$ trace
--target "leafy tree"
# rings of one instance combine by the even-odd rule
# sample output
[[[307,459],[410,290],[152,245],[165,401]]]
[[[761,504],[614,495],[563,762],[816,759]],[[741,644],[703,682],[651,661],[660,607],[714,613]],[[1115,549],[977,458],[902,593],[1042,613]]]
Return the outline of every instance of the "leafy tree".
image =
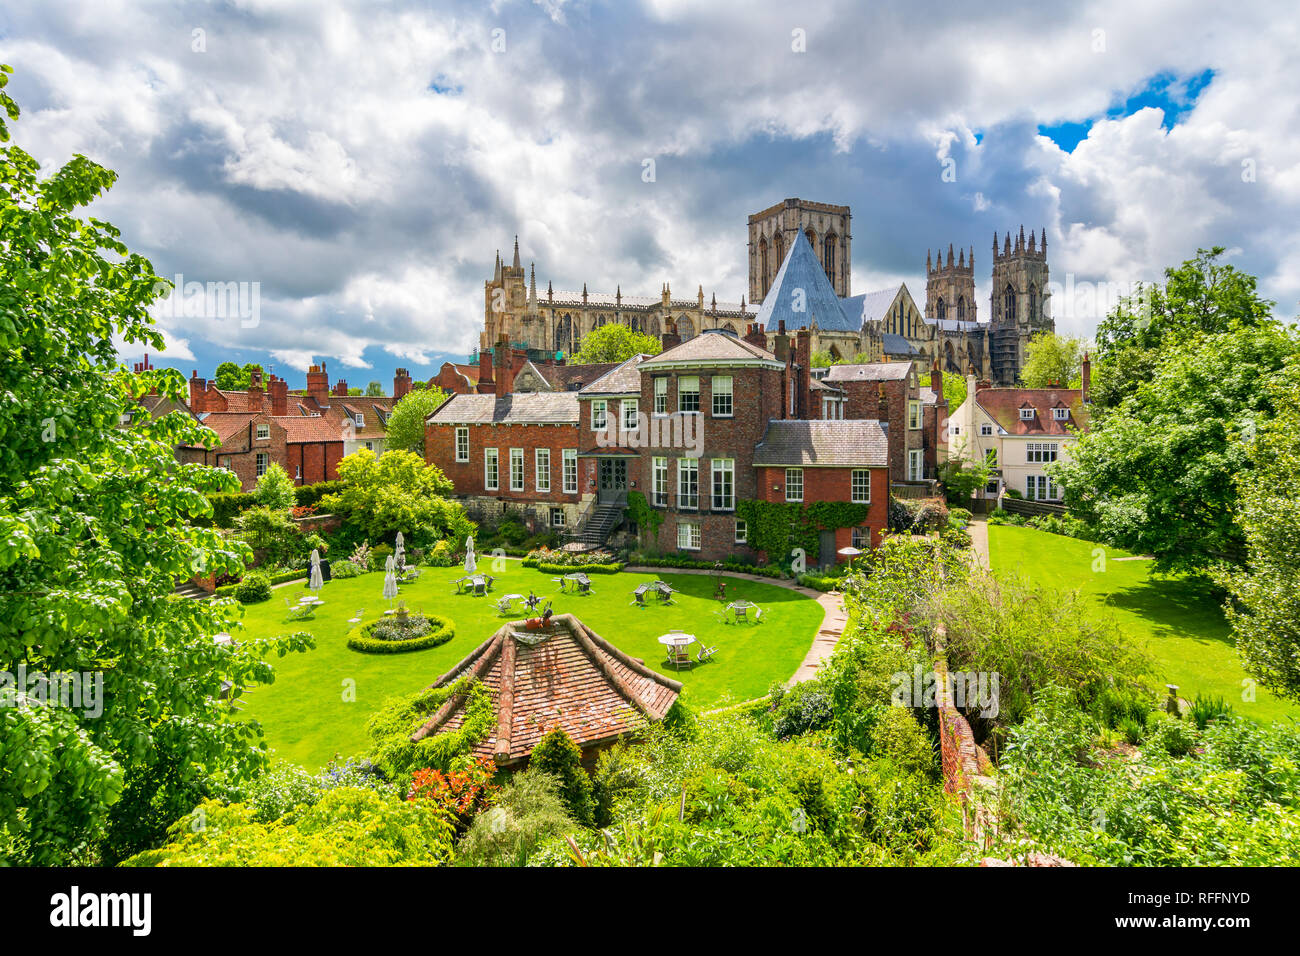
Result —
[[[574,821],[583,826],[591,826],[593,821],[592,784],[591,779],[581,765],[581,750],[568,734],[561,728],[557,726],[543,736],[534,749],[530,758],[530,769],[555,776],[559,784],[559,791],[569,815]]]
[[[237,391],[243,391],[249,389],[253,370],[263,371],[262,366],[256,363],[247,363],[242,366],[230,361],[221,363],[217,368],[215,382],[218,389]]]
[[[1246,558],[1243,566],[1222,576],[1230,596],[1226,611],[1244,667],[1269,689],[1300,702],[1300,487],[1296,486],[1300,470],[1300,363],[1293,362],[1284,374],[1268,384],[1278,416],[1262,424],[1254,438],[1249,453],[1257,466],[1239,478],[1239,521],[1245,534]]]
[[[1171,338],[1159,351],[1151,379],[1140,385],[1072,446],[1070,461],[1049,466],[1049,470],[1064,486],[1067,505],[1101,531],[1103,539],[1133,551],[1155,555],[1160,570],[1206,571],[1221,563],[1239,563],[1245,556],[1245,536],[1238,522],[1238,478],[1253,468],[1249,445],[1241,438],[1275,415],[1274,397],[1261,385],[1296,357],[1298,346],[1295,331],[1274,320],[1264,324],[1238,325],[1228,331]]]
[[[944,487],[948,502],[955,505],[967,506],[971,499],[972,494],[986,486],[994,468],[990,452],[988,457],[980,461],[968,461],[959,455],[951,457],[939,467],[939,478]]]
[[[1195,333],[1214,334],[1268,324],[1273,303],[1258,296],[1255,277],[1220,261],[1225,251],[1222,247],[1198,250],[1195,258],[1165,270],[1166,284],[1141,287],[1122,302],[1099,324],[1096,337],[1098,359],[1091,399],[1100,410],[1115,408],[1149,378],[1159,361],[1159,353],[1165,342],[1181,340]]]
[[[25,687],[0,685],[0,696],[29,706],[0,706],[0,843],[14,862],[44,865],[102,860],[99,847],[124,787],[164,761],[171,767],[160,801],[254,776],[266,762],[257,722],[230,719],[230,704],[220,698],[223,679],[237,698],[248,683],[274,680],[265,655],[311,646],[308,634],[274,641],[244,640],[234,649],[215,648],[210,635],[236,626],[232,603],[175,600],[172,587],[197,571],[240,574],[249,550],[191,522],[213,514],[207,494],[238,490],[237,478],[223,470],[177,462],[173,449],[180,444],[215,446],[216,434],[179,412],[118,427],[119,416],[150,390],[183,401],[187,383],[174,369],[133,372],[119,360],[114,340],[161,350],[164,343],[146,308],[168,290],[146,259],[129,251],[112,224],[76,214],[113,184],[115,174],[79,155],[46,179],[33,158],[15,145],[0,152],[0,395],[0,443],[0,672],[80,676],[84,688],[102,681],[102,693],[83,694],[80,707],[58,706]],[[11,68],[0,66],[0,107],[11,121],[19,108],[4,90]],[[0,116],[0,141],[8,141],[8,128]]]
[[[366,388],[365,396],[376,397],[380,397],[384,395],[383,385],[377,381],[371,381]]]
[[[274,510],[287,511],[294,506],[296,500],[294,484],[283,467],[277,463],[271,463],[257,482],[253,495],[258,504]]]
[[[363,390],[359,387],[348,387],[348,396],[363,396]]]
[[[834,363],[834,359],[830,351],[822,350],[813,353],[811,357],[811,365],[815,368],[830,368]]]
[[[967,394],[967,386],[964,376],[953,373],[946,373],[943,377],[943,393],[949,407],[949,414],[954,414],[961,405],[965,402]]]
[[[1025,364],[1021,371],[1020,385],[1027,388],[1045,388],[1055,385],[1065,387],[1078,388],[1081,381],[1082,361],[1085,345],[1082,339],[1058,335],[1054,333],[1043,333],[1033,337],[1027,345]]]
[[[580,351],[571,358],[572,364],[623,362],[638,354],[657,355],[663,350],[660,341],[648,333],[637,331],[619,323],[609,323],[594,330],[583,338]]]
[[[321,498],[321,505],[326,509],[344,508],[372,541],[389,540],[400,530],[418,544],[421,537],[449,537],[461,541],[475,529],[459,504],[446,499],[455,488],[437,466],[426,465],[421,457],[410,451],[390,450],[378,458],[369,449],[361,449],[341,461],[337,469],[342,490]]]
[[[446,399],[446,395],[438,386],[410,392],[395,404],[387,425],[385,450],[402,450],[414,452],[423,458],[425,453],[425,421]]]

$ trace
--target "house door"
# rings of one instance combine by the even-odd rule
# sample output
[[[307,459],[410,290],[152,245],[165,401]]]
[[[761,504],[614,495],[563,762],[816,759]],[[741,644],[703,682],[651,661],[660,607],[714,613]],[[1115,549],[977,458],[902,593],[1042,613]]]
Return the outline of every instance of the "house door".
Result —
[[[824,569],[834,566],[836,562],[835,532],[830,530],[820,531],[819,546],[819,566]]]
[[[625,501],[627,494],[627,460],[620,458],[603,458],[598,460],[598,502],[603,503],[616,503]]]

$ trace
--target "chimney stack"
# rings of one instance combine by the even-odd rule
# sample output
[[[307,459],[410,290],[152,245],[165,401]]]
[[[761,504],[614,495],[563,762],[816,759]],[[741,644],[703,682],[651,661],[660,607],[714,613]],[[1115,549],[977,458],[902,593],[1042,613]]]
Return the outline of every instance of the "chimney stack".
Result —
[[[877,412],[878,420],[882,422],[889,422],[889,403],[887,391],[885,385],[882,383],[878,385]]]
[[[412,381],[408,368],[397,368],[395,372],[393,388],[393,397],[395,401],[399,400],[411,391]]]
[[[930,374],[930,386],[935,395],[936,404],[942,403],[944,399],[943,392],[942,372],[939,365],[937,357],[933,362]]]
[[[666,351],[673,347],[681,344],[682,340],[678,332],[675,321],[670,317],[665,319],[665,330],[661,336],[661,342],[662,350]]]
[[[207,381],[197,376],[197,370],[193,370],[189,383],[190,389],[190,409],[195,414],[201,414],[207,411],[206,404],[206,393]]]
[[[512,354],[513,350],[510,346],[506,335],[502,333],[493,354],[495,393],[498,397],[508,395],[512,392],[515,372]]]
[[[767,343],[766,336],[761,326],[757,322],[748,324],[744,340],[749,343],[765,349],[767,348]]]
[[[1086,351],[1082,361],[1081,378],[1082,401],[1086,404],[1090,401],[1090,357]]]
[[[811,388],[811,332],[806,327],[796,331],[795,340],[795,361],[798,367],[795,379],[797,391],[795,408],[798,419],[806,419],[810,417],[809,411]]]
[[[331,391],[332,396],[345,397],[348,395],[348,385],[345,379],[341,379],[336,382]]]
[[[269,381],[268,390],[272,416],[287,416],[287,381],[272,374]]]
[[[311,365],[307,373],[307,395],[316,401],[318,405],[326,408],[329,404],[329,384],[325,361],[318,365]]]

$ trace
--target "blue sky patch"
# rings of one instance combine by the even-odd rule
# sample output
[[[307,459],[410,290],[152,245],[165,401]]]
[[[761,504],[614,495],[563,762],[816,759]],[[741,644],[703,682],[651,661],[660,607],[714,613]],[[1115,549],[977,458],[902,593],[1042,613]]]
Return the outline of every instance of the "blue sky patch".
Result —
[[[1112,120],[1124,118],[1148,107],[1160,108],[1164,115],[1162,127],[1170,131],[1194,106],[1200,94],[1213,80],[1215,73],[1213,69],[1206,70],[1183,79],[1169,72],[1158,73],[1147,79],[1136,92],[1107,110],[1104,115],[1095,116],[1079,122],[1066,122],[1050,125],[1038,125],[1039,134],[1047,137],[1066,152],[1071,152],[1089,133],[1094,123],[1103,118]]]

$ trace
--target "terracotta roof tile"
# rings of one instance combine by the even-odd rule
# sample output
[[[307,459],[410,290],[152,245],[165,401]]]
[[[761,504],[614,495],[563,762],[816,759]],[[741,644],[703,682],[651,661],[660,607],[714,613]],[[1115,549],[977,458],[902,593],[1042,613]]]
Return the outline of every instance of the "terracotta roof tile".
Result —
[[[431,686],[444,688],[470,672],[479,677],[492,695],[498,718],[493,730],[473,750],[506,766],[526,759],[544,734],[558,725],[582,748],[638,732],[650,721],[662,720],[681,692],[681,684],[655,672],[627,656],[569,614],[553,616],[547,631],[527,632],[522,621],[509,622]],[[412,738],[459,728],[463,719],[463,702],[452,698]]]
[[[1087,430],[1089,416],[1087,407],[1083,403],[1081,389],[1038,389],[994,387],[981,389],[976,392],[976,402],[1008,435],[1029,436],[1037,435],[1052,436],[1068,436],[1072,429]],[[1051,412],[1054,407],[1067,407],[1071,411],[1065,421],[1056,420]],[[1019,418],[1022,405],[1035,409],[1034,418],[1026,420]]]

